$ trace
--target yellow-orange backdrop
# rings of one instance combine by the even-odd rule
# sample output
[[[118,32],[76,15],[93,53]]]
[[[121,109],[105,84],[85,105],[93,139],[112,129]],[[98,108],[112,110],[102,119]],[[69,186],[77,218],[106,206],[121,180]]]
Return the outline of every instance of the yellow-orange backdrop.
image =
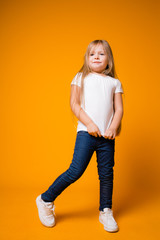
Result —
[[[53,231],[40,225],[34,199],[49,187],[52,182],[63,172],[67,169],[72,159],[76,134],[69,103],[70,97],[70,84],[74,76],[82,66],[85,52],[89,43],[96,39],[106,39],[111,46],[113,52],[117,74],[123,85],[125,95],[123,95],[124,111],[121,135],[116,138],[116,143],[114,175],[113,208],[121,229],[116,235],[117,239],[128,239],[158,237],[154,230],[158,228],[159,210],[157,205],[159,197],[160,168],[159,137],[159,109],[158,105],[160,80],[159,67],[159,27],[160,19],[158,14],[160,5],[158,0],[148,1],[98,1],[93,0],[85,1],[8,1],[1,1],[0,15],[1,23],[1,38],[0,89],[1,115],[0,120],[1,132],[0,136],[1,166],[0,182],[1,190],[1,239],[45,239],[49,237],[59,237],[58,239],[92,238],[92,239],[108,237],[98,221],[99,193],[99,184],[96,161],[96,155],[94,154],[88,167],[82,177],[75,183],[66,189],[56,201],[59,224]],[[81,236],[76,234],[82,229]]]

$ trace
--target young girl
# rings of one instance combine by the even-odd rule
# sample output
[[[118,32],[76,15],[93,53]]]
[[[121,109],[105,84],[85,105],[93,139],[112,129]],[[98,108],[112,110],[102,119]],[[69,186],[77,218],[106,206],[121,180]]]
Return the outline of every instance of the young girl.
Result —
[[[71,83],[71,91],[70,102],[71,110],[78,119],[77,133],[73,157],[72,161],[68,169],[58,177],[48,189],[36,198],[36,205],[37,203],[39,217],[42,224],[48,227],[53,227],[55,224],[55,208],[54,201],[61,192],[81,177],[87,167],[94,152],[96,150],[98,172],[100,183],[100,196],[99,217],[99,221],[103,224],[106,231],[113,232],[118,231],[118,226],[113,216],[112,203],[113,181],[114,154],[115,150],[115,137],[118,136],[121,130],[121,121],[123,114],[123,109],[122,96],[123,90],[121,82],[115,77],[115,72],[114,61],[111,48],[106,40],[95,40],[90,43],[85,54],[84,64],[78,73],[76,74]]]

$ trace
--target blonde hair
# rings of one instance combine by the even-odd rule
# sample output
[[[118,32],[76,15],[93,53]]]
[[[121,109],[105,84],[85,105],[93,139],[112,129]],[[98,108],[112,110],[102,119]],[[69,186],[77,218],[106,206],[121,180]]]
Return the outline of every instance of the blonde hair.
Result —
[[[90,52],[93,46],[94,47],[95,47],[100,44],[103,47],[104,51],[107,55],[108,59],[108,63],[106,67],[101,73],[102,74],[107,75],[105,76],[110,76],[114,78],[118,78],[117,73],[116,75],[114,60],[111,48],[109,44],[106,40],[93,40],[88,46],[86,52],[84,56],[84,63],[82,67],[80,69],[77,74],[77,79],[80,75],[78,74],[81,74],[81,92],[80,96],[81,96],[80,100],[80,104],[81,104],[83,100],[84,109],[85,107],[84,90],[84,79],[88,74],[92,72],[92,71],[89,66],[88,61]],[[116,136],[118,136],[120,134],[121,130],[121,126],[122,124],[120,123],[119,127],[118,127]]]

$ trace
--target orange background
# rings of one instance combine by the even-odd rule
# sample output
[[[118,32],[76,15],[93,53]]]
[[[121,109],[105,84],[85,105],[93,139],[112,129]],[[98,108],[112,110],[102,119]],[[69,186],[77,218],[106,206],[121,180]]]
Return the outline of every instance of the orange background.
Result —
[[[0,144],[1,160],[0,189],[1,193],[0,204],[1,210],[0,239],[46,239],[50,238],[57,239],[104,239],[108,238],[113,239],[157,239],[159,234],[160,210],[158,204],[160,199],[159,190],[160,177],[159,126],[159,104],[158,106],[160,81],[159,66],[159,27],[160,19],[158,15],[160,4],[158,0],[148,1],[97,1],[93,0],[85,1],[1,1],[0,13],[1,27],[0,50],[1,54],[0,73],[0,93],[1,115],[0,119],[1,135]],[[35,200],[38,195],[46,190],[58,176],[68,168],[72,159],[76,135],[76,131],[69,103],[70,97],[70,84],[73,78],[83,64],[83,57],[89,43],[96,39],[104,39],[108,41],[112,49],[117,73],[125,92],[123,96],[124,110],[121,135],[116,138],[113,199],[113,213],[121,231],[114,234],[106,232],[98,219],[99,197],[99,184],[95,152],[88,167],[81,178],[66,189],[55,201],[57,220],[56,226],[51,229],[43,227],[39,220]]]

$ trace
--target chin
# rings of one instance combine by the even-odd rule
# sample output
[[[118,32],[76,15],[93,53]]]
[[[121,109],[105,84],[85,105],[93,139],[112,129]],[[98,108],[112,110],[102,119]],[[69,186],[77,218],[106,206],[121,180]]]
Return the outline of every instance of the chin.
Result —
[[[100,73],[104,70],[101,70],[96,68],[91,70],[99,73]]]

